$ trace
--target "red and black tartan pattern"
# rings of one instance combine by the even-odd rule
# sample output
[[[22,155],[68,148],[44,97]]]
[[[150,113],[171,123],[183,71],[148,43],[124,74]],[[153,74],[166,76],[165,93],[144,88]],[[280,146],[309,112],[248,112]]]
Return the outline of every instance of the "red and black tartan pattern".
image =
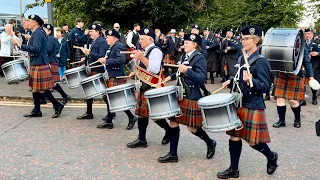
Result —
[[[127,79],[123,78],[118,79],[116,78],[109,78],[108,82],[106,83],[107,87],[110,87],[108,88],[120,85],[125,84],[127,83]]]
[[[144,91],[140,91],[137,96],[137,105],[135,111],[135,115],[136,115],[141,118],[149,118],[149,110],[146,97],[145,98],[144,94],[146,91],[145,89]]]
[[[38,65],[34,66],[30,66],[29,79],[29,85],[31,88],[33,92],[38,92],[47,90],[52,89],[55,85],[50,69],[48,65]]]
[[[232,136],[239,137],[245,140],[250,143],[255,144],[264,143],[268,143],[271,141],[270,137],[266,120],[265,110],[259,110],[249,109],[244,107],[240,107],[242,108],[237,109],[237,114],[241,121],[243,125],[243,128],[239,130],[235,130],[227,131],[227,134]]]
[[[283,98],[289,100],[304,100],[305,98],[305,78],[303,77],[297,76],[293,74],[288,74],[280,73],[278,77],[275,77],[274,81],[275,95],[278,98]]]
[[[175,60],[173,59],[174,60],[170,59],[170,54],[165,54],[163,61],[163,63],[170,64],[176,64]]]
[[[84,55],[80,49],[74,49],[72,56],[72,62],[76,62],[81,60],[82,57],[84,57]],[[77,65],[76,63],[75,65]]]
[[[185,98],[183,100],[179,102],[179,104],[182,114],[176,118],[175,117],[171,118],[169,118],[169,120],[174,121],[178,123],[186,125],[190,127],[194,127],[199,128],[197,127],[202,127],[203,118],[201,112],[201,110],[198,105],[197,100],[193,100]]]
[[[58,66],[58,63],[52,63],[54,62],[48,64],[50,64],[50,69],[54,82],[60,82],[60,78]]]

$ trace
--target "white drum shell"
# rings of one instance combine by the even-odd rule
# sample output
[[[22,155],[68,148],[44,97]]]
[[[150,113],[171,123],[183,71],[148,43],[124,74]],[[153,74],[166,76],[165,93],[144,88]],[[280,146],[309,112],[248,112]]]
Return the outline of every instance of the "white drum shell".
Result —
[[[176,115],[181,114],[181,110],[179,104],[178,105],[177,92],[177,87],[175,86],[166,86],[168,87],[157,88],[159,89],[154,89],[146,91],[144,95],[147,99],[147,101],[149,109],[150,118],[154,120],[163,119],[176,116]]]
[[[81,87],[80,82],[83,80],[87,78],[86,73],[86,67],[84,66],[80,66],[82,67],[78,67],[67,70],[64,73],[68,87],[72,89],[75,88]]]
[[[96,75],[83,79],[80,83],[81,86],[86,99],[91,99],[93,98],[101,95],[104,94],[107,88],[104,82],[103,75],[101,74],[96,74]]]
[[[29,77],[29,73],[28,68],[26,62],[26,58],[22,58],[20,59],[11,61],[4,64],[1,67],[5,76],[7,82],[14,82],[24,80],[28,78]]]
[[[106,95],[108,99],[108,103],[110,111],[111,112],[115,112],[128,110],[134,108],[136,104],[136,100],[135,96],[134,91],[135,86],[132,84],[125,84],[117,86],[116,86],[106,89],[105,94]]]
[[[219,93],[221,94],[216,94],[204,97],[200,99],[199,98],[198,104],[201,110],[203,118],[203,129],[209,132],[223,132],[231,130],[241,126],[241,122],[237,115],[235,104],[235,96],[229,93]]]

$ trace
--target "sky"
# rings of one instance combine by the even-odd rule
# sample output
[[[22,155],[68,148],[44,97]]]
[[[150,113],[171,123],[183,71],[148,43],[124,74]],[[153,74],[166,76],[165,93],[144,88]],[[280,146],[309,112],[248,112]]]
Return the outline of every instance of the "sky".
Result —
[[[0,0],[0,13],[16,14],[20,14],[20,0]],[[46,5],[43,7],[36,7],[27,11],[26,10],[25,17],[26,17],[31,14],[37,14],[43,17],[47,18],[47,7]],[[24,13],[25,5],[29,4],[34,3],[34,0],[22,0],[22,10]]]

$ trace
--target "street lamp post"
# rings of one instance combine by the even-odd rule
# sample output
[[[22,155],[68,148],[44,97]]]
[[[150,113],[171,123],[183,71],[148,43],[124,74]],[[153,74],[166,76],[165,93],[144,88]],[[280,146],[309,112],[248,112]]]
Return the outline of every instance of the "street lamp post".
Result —
[[[48,18],[48,23],[54,25],[53,18],[53,13],[52,0],[45,0],[45,1],[47,4]]]

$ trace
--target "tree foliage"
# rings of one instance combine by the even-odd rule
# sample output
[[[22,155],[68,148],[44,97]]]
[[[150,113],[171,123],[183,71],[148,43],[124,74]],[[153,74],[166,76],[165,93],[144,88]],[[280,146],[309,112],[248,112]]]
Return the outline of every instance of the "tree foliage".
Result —
[[[82,17],[89,23],[97,20],[102,22],[105,27],[112,27],[113,23],[118,22],[124,28],[132,28],[134,23],[139,23],[143,26],[150,26],[155,28],[159,28],[165,32],[173,28],[184,28],[189,27],[197,22],[200,26],[211,27],[217,30],[229,28],[237,28],[246,24],[254,24],[262,26],[265,30],[271,27],[284,26],[295,26],[302,16],[303,6],[301,2],[296,0],[53,0],[55,22],[57,27],[65,23],[73,24],[76,17]],[[31,8],[38,5],[43,5],[43,0],[35,0],[35,3],[25,8]]]

